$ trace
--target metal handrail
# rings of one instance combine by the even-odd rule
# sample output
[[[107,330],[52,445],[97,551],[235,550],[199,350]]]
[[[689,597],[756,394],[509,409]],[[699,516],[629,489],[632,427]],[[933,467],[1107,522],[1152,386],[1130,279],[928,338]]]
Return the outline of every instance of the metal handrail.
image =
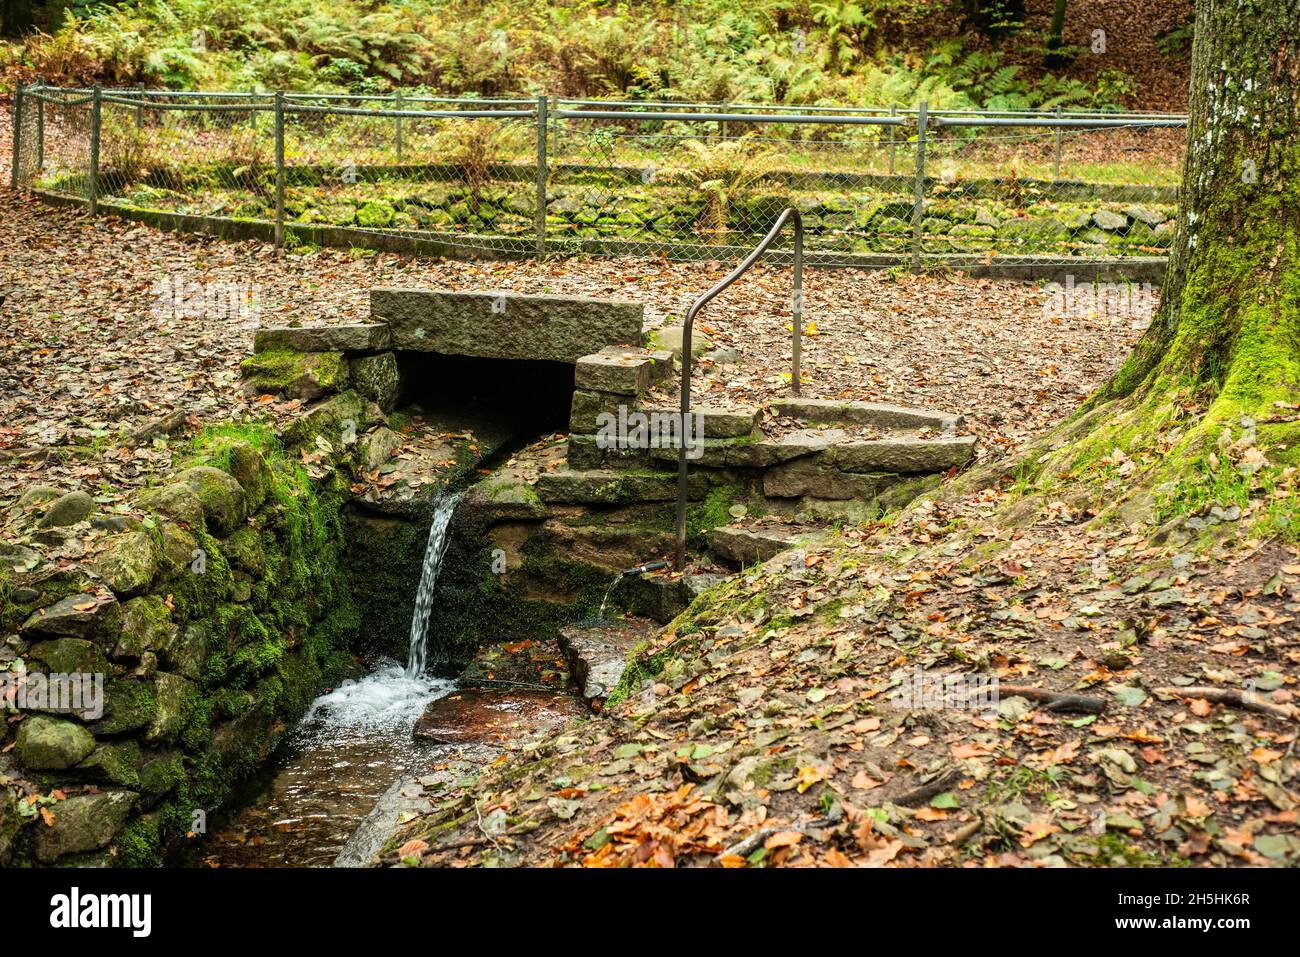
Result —
[[[786,207],[768,233],[756,247],[735,269],[696,300],[687,312],[683,325],[681,350],[682,362],[678,463],[676,531],[674,570],[680,572],[684,567],[686,529],[685,522],[688,471],[687,458],[687,436],[690,407],[690,377],[692,362],[692,331],[695,317],[704,306],[738,279],[766,252],[789,220],[794,222],[792,320],[792,391],[797,397],[800,393],[802,316],[803,223],[801,215],[795,207]]]

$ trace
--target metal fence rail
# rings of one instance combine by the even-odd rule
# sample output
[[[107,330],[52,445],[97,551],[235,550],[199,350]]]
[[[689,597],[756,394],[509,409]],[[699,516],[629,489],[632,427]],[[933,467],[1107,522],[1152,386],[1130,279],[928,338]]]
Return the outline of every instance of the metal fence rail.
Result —
[[[808,262],[835,265],[1030,263],[1049,265],[1159,261],[1171,243],[1186,116],[1171,114],[944,110],[886,107],[526,98],[458,98],[399,91],[389,95],[59,88],[36,83],[15,95],[13,185],[84,202],[90,210],[262,228],[279,244],[423,240],[451,254],[522,256],[577,253],[703,259],[742,258],[790,206],[802,215]],[[778,242],[768,257],[788,263],[791,250]]]

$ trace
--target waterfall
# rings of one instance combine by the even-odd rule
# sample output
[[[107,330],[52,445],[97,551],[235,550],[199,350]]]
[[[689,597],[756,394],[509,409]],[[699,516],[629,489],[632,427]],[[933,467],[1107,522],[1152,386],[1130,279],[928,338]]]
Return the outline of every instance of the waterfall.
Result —
[[[423,674],[427,661],[427,631],[433,605],[433,597],[440,569],[447,545],[447,532],[454,512],[463,492],[446,491],[436,502],[424,556],[420,582],[417,591],[414,611],[411,624],[410,646],[405,675],[410,678],[416,678]]]

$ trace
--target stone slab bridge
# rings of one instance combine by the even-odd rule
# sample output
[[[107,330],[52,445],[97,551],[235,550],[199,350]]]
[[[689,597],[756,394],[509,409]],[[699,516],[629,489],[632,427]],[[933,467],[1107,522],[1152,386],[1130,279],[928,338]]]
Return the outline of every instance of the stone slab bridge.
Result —
[[[669,422],[676,408],[674,374],[680,367],[681,328],[645,329],[641,304],[601,299],[501,292],[458,292],[380,287],[370,291],[371,322],[352,325],[266,328],[256,333],[255,354],[243,368],[253,388],[276,389],[309,401],[350,386],[391,412],[401,402],[415,401],[436,384],[421,380],[420,357],[439,356],[446,362],[491,360],[492,375],[524,376],[533,363],[563,364],[563,400],[568,410],[567,466],[539,475],[534,486],[537,498],[550,505],[615,506],[638,502],[661,502],[669,509],[675,497],[676,444],[654,434],[654,422]],[[741,487],[764,500],[774,514],[843,517],[853,503],[879,508],[898,505],[972,459],[976,437],[962,433],[962,420],[954,415],[875,402],[788,398],[758,406],[702,404],[692,425],[690,497],[698,502],[719,486]],[[787,533],[757,529],[753,521],[713,531],[710,543],[715,554],[733,565],[764,558],[790,545]]]

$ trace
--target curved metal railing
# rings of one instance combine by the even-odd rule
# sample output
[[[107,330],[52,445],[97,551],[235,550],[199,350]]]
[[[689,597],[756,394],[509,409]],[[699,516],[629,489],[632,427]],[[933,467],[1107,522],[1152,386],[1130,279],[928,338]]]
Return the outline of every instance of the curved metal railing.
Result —
[[[792,319],[792,391],[797,397],[800,393],[802,318],[803,223],[799,211],[793,207],[786,207],[767,234],[756,247],[735,269],[696,300],[687,312],[683,325],[681,394],[680,407],[675,555],[674,570],[680,572],[684,566],[688,467],[687,461],[690,402],[690,376],[692,364],[692,331],[695,317],[706,304],[730,286],[766,252],[788,221],[794,224]]]

